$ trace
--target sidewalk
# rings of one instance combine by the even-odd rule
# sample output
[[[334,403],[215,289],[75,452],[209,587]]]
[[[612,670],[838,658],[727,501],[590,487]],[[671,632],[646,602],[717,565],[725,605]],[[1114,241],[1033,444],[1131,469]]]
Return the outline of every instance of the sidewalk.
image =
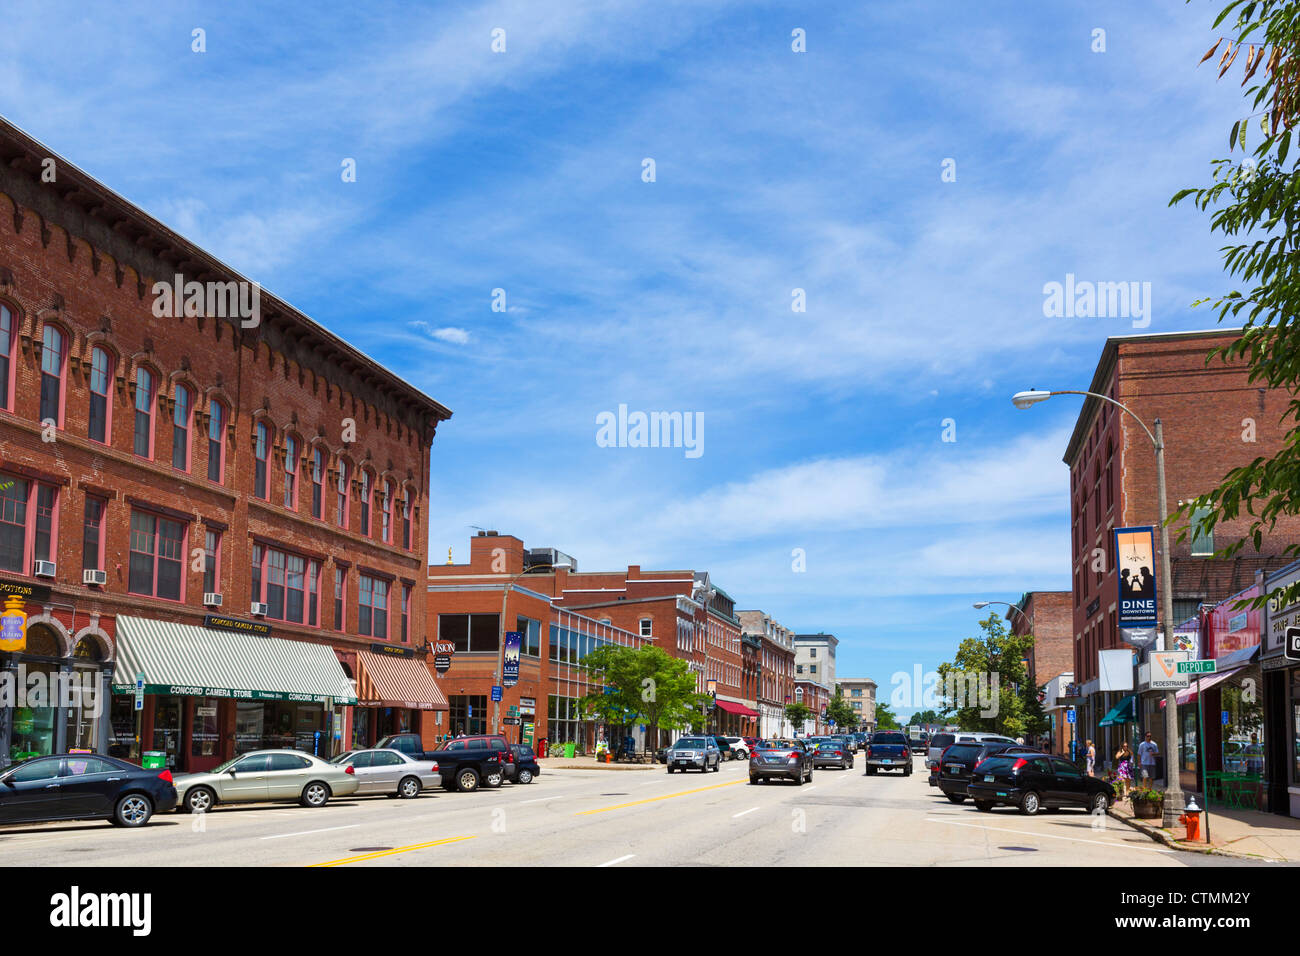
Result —
[[[1108,815],[1148,835],[1153,839],[1176,849],[1248,859],[1288,862],[1300,862],[1300,819],[1256,811],[1212,809],[1209,818],[1209,832],[1212,842],[1204,842],[1206,814],[1201,815],[1201,841],[1186,842],[1186,828],[1180,824],[1170,829],[1161,828],[1159,820],[1136,820],[1128,801],[1116,801]],[[1204,808],[1198,796],[1197,805]]]
[[[543,771],[555,769],[587,769],[637,771],[653,770],[663,765],[650,763],[644,764],[612,763],[596,762],[594,756],[576,756],[572,758],[565,758],[561,756],[549,756],[545,758],[539,758],[538,762]]]

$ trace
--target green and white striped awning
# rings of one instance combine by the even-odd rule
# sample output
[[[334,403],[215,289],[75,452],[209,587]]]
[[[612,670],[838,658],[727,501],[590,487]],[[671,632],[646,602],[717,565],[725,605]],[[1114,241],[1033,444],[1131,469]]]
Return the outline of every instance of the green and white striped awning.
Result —
[[[136,675],[144,674],[145,694],[218,697],[249,700],[285,700],[356,705],[355,690],[330,647],[326,645],[219,631],[204,627],[125,616],[116,617],[116,659],[113,679],[115,692],[130,693],[135,689]]]

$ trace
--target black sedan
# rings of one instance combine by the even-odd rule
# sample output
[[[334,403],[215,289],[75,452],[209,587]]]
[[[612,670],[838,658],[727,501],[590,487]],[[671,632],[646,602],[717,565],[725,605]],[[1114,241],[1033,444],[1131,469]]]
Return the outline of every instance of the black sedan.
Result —
[[[0,773],[0,825],[22,823],[101,818],[119,826],[135,828],[144,825],[155,812],[168,812],[176,806],[177,794],[170,771],[147,770],[123,760],[96,754],[63,754],[31,759]]]
[[[506,773],[506,779],[514,783],[525,784],[531,783],[540,773],[540,768],[532,747],[528,745],[518,744],[511,745],[510,749],[515,759],[513,763],[506,766],[512,767],[514,771]]]
[[[853,753],[840,741],[833,739],[817,743],[813,750],[813,764],[815,768],[834,767],[844,770],[852,769],[854,762]]]
[[[755,745],[749,761],[749,784],[757,784],[774,777],[790,779],[798,785],[811,781],[814,767],[812,751],[807,748],[802,740],[782,738],[761,741]]]
[[[1079,807],[1094,813],[1103,813],[1115,800],[1112,786],[1100,779],[1086,775],[1073,764],[1063,758],[1041,754],[1000,754],[989,758],[977,766],[967,788],[975,807],[982,811],[989,811],[996,805],[1016,806],[1025,815],[1034,815],[1044,808]]]
[[[999,754],[1029,754],[1041,753],[1033,748],[1013,744],[972,742],[953,744],[944,750],[940,765],[934,769],[938,772],[937,785],[951,803],[962,803],[968,796],[968,783],[976,766],[989,757]]]

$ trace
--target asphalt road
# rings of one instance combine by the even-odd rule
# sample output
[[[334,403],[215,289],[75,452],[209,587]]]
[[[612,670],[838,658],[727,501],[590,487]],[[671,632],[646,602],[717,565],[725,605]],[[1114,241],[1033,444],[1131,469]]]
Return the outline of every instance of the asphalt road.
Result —
[[[821,770],[802,788],[783,781],[749,786],[745,762],[724,763],[719,773],[667,774],[661,765],[647,770],[547,770],[532,784],[466,794],[432,791],[410,801],[375,797],[336,799],[320,810],[284,805],[226,806],[199,817],[176,813],[158,816],[143,830],[123,830],[100,822],[12,827],[0,830],[0,866],[124,866],[425,866],[486,865],[673,866],[890,865],[1015,866],[1200,866],[1263,865],[1166,849],[1119,822],[1106,818],[1101,829],[1081,809],[1026,818],[1011,808],[981,814],[967,804],[953,805],[927,784],[921,760],[910,778],[895,773],[865,776],[860,754],[853,771]]]

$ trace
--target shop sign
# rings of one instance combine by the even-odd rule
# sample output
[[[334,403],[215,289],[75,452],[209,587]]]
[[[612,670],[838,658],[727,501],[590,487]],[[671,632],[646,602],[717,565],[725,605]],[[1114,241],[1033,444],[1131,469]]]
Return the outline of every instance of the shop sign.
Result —
[[[1189,686],[1188,674],[1180,671],[1178,665],[1188,660],[1187,652],[1175,651],[1163,651],[1150,654],[1150,688],[1154,690],[1171,690],[1184,689]]]
[[[1290,660],[1300,661],[1300,627],[1288,627],[1285,632],[1285,642],[1284,649],[1285,657]]]
[[[535,698],[520,697],[519,710],[522,714],[529,715],[535,714],[536,702]]]
[[[437,654],[434,659],[436,672],[440,675],[445,674],[449,669],[451,665],[451,656],[446,654]]]
[[[272,631],[271,625],[263,622],[241,620],[229,617],[208,614],[204,618],[204,627],[215,630],[267,637],[271,635]]]
[[[3,614],[0,618],[0,650],[12,652],[21,652],[25,647],[27,616],[25,612],[25,599],[16,595],[8,595],[5,599]]]
[[[38,585],[22,582],[0,580],[0,597],[7,598],[11,596],[21,597],[26,601],[37,603],[43,603],[48,602],[51,596],[51,587],[43,585]]]
[[[144,683],[143,675],[139,676],[136,688],[127,688],[120,692],[131,693],[133,689],[137,696],[148,695],[207,697],[226,699],[257,700],[272,700],[313,703],[329,704],[335,699],[329,696],[304,693],[223,688],[198,685],[168,685]]]
[[[1120,628],[1154,626],[1157,622],[1157,596],[1154,555],[1155,551],[1153,527],[1115,528],[1115,553],[1117,557],[1117,570],[1118,602],[1117,623]]]
[[[369,648],[371,652],[378,655],[405,658],[411,658],[415,656],[415,652],[413,648],[409,647],[393,646],[388,644],[372,643]]]

